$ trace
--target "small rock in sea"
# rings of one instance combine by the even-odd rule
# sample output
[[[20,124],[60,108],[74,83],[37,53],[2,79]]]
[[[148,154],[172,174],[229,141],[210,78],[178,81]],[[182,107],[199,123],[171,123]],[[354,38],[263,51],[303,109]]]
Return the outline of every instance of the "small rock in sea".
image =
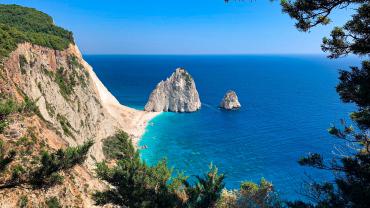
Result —
[[[238,98],[235,92],[231,90],[229,90],[225,95],[220,104],[220,107],[227,110],[237,109],[241,107],[241,105],[238,100]]]

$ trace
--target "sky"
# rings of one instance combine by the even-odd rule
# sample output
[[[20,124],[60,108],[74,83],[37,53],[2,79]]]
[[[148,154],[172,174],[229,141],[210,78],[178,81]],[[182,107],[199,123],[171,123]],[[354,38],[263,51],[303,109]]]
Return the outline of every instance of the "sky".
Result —
[[[35,8],[52,16],[56,24],[72,31],[76,42],[83,54],[317,54],[322,53],[320,47],[322,37],[329,35],[333,26],[341,26],[353,11],[351,8],[333,14],[333,24],[316,28],[308,33],[298,32],[294,26],[294,21],[288,15],[281,12],[281,8],[278,2],[272,2],[265,0],[238,1],[227,4],[222,0],[103,0],[0,0],[0,3],[11,4],[17,4]]]

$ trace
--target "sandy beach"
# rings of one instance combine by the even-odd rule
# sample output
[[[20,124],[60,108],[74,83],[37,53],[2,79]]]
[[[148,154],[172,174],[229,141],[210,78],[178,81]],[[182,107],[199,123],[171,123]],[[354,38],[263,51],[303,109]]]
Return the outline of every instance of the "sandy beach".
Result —
[[[119,126],[111,125],[106,125],[104,129],[102,129],[103,133],[110,132],[113,130],[109,128],[117,128],[113,131],[120,129],[128,133],[131,137],[133,141],[133,144],[137,147],[139,141],[141,137],[145,132],[146,127],[149,121],[156,116],[160,114],[160,112],[148,112],[131,108],[120,104],[118,100],[114,97],[104,85],[97,76],[90,65],[82,59],[81,60],[86,70],[87,69],[99,95],[101,103],[103,107],[113,119],[113,122],[117,122]],[[76,47],[74,51],[81,57],[79,49],[75,46]]]

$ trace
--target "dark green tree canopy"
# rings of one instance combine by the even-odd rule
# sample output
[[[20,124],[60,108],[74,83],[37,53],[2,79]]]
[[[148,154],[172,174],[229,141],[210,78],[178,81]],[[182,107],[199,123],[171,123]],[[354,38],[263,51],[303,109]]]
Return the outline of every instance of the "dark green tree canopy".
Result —
[[[298,0],[294,1],[282,1],[281,3],[284,12],[288,13],[291,17],[297,21],[296,26],[300,31],[307,31],[318,25],[327,25],[330,21],[330,15],[333,10],[350,7],[355,8],[355,13],[349,21],[342,27],[336,27],[332,30],[330,38],[323,38],[322,50],[329,53],[328,58],[338,58],[350,54],[354,54],[365,58],[361,67],[351,67],[351,70],[341,70],[339,78],[340,81],[336,88],[343,102],[356,104],[358,110],[351,114],[351,118],[355,127],[348,125],[342,119],[342,128],[338,128],[332,125],[328,132],[336,138],[343,140],[359,150],[357,151],[350,150],[348,155],[333,159],[329,164],[320,154],[312,154],[300,160],[301,165],[314,167],[319,169],[333,171],[335,178],[335,182],[312,183],[309,188],[308,195],[315,203],[315,205],[307,204],[303,202],[298,202],[290,203],[290,207],[370,207],[370,140],[369,136],[370,124],[370,61],[368,60],[370,49],[370,0]]]
[[[52,18],[48,15],[44,13],[31,8],[24,7],[16,5],[8,5],[0,4],[0,58],[8,55],[11,51],[15,50],[18,43],[29,42],[38,45],[47,47],[58,50],[63,50],[67,48],[70,43],[74,43],[73,34],[69,31],[55,25]]]

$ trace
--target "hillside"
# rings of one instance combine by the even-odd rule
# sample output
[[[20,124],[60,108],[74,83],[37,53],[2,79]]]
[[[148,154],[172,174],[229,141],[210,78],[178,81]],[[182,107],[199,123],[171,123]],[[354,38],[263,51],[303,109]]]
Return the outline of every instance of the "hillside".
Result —
[[[63,50],[68,48],[70,43],[74,44],[73,33],[55,25],[52,18],[48,15],[34,9],[23,7],[16,5],[0,5],[0,56],[8,56],[10,52],[15,50],[17,48],[17,44],[27,42],[41,46],[43,46],[58,50]]]
[[[104,189],[105,185],[94,177],[95,162],[105,159],[102,149],[102,140],[114,134],[119,130],[124,130],[136,141],[144,131],[147,121],[157,114],[140,111],[123,106],[114,98],[100,81],[91,68],[83,59],[77,47],[74,43],[72,33],[55,25],[51,17],[37,10],[14,5],[0,5],[0,57],[1,61],[0,70],[0,160],[9,161],[0,173],[0,207],[16,207],[25,202],[28,207],[42,207],[47,205],[50,200],[58,199],[58,203],[64,206],[90,207],[94,205],[91,196],[94,191]],[[94,142],[84,163],[77,162],[75,166],[65,165],[66,169],[60,168],[61,181],[54,186],[47,188],[36,188],[27,183],[14,183],[20,181],[29,181],[35,170],[44,164],[43,156],[45,151],[54,152],[58,150],[85,144],[89,139]],[[74,154],[72,149],[65,154]],[[13,181],[16,174],[17,181]]]

